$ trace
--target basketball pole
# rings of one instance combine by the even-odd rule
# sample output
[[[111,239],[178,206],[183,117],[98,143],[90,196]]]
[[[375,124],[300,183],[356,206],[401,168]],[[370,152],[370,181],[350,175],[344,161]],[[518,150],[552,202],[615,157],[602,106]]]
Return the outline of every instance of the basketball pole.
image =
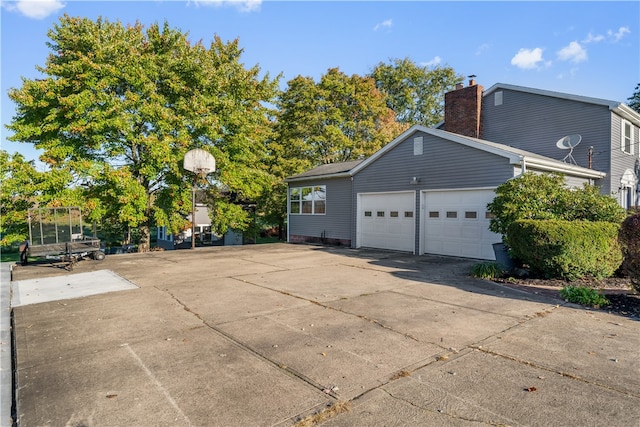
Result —
[[[192,227],[191,246],[191,250],[195,249],[195,224],[196,218],[195,220],[196,210],[196,205],[195,201],[196,187],[197,174],[194,174],[194,181],[192,187]]]

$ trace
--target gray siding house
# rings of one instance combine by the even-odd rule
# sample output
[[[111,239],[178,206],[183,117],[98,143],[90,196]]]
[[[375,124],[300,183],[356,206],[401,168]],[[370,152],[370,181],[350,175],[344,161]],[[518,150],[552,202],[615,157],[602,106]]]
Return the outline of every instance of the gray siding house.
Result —
[[[493,199],[498,185],[525,172],[564,174],[568,187],[588,183],[602,186],[602,192],[616,196],[624,207],[637,203],[640,116],[622,104],[505,85],[495,85],[486,92],[472,80],[467,88],[461,87],[445,96],[445,121],[436,128],[413,126],[366,160],[324,165],[288,179],[288,241],[340,244],[355,248],[378,248],[422,254],[438,254],[491,260],[495,258],[492,244],[500,242],[501,237],[489,231],[490,215],[485,208]],[[566,135],[581,135],[581,144],[570,149],[558,147],[557,142]],[[575,110],[574,116],[563,114],[572,106]],[[554,118],[568,122],[563,125],[554,122]]]

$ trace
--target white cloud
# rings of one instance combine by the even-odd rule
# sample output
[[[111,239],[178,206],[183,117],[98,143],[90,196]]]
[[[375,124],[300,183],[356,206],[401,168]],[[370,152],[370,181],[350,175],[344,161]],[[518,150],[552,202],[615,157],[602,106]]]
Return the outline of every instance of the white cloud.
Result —
[[[482,55],[482,54],[490,49],[490,45],[486,43],[482,43],[476,50],[475,55],[477,56]]]
[[[602,35],[598,34],[595,35],[590,32],[588,35],[582,42],[586,44],[594,42],[599,42],[605,39],[606,38]]]
[[[17,11],[27,17],[34,19],[43,19],[65,7],[65,3],[58,0],[20,0],[14,3],[3,2],[3,6],[10,11]]]
[[[531,49],[521,48],[515,56],[511,60],[511,64],[523,69],[532,69],[539,68],[544,62],[542,55],[543,49],[539,48]]]
[[[615,33],[611,30],[610,30],[606,33],[615,40],[612,41],[617,42],[622,39],[625,35],[630,33],[630,29],[627,27],[620,27]]]
[[[571,41],[570,44],[561,49],[557,53],[558,58],[562,61],[570,61],[574,63],[577,63],[585,61],[588,59],[587,52],[577,41]]]
[[[384,21],[375,25],[373,29],[374,31],[378,31],[380,29],[387,29],[391,28],[393,24],[392,19],[388,19]]]
[[[439,56],[435,56],[434,58],[429,61],[425,62],[421,62],[420,64],[425,67],[432,67],[436,66],[440,64],[442,60],[441,59]]]
[[[195,0],[191,2],[197,6],[212,6],[217,7],[226,6],[230,5],[235,7],[242,12],[250,12],[259,11],[261,6],[262,0]]]

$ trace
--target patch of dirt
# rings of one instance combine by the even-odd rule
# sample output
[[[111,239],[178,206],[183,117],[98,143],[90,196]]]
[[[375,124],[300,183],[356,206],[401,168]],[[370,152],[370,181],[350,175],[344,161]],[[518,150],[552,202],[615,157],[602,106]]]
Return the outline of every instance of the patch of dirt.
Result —
[[[511,278],[496,279],[496,282],[506,286],[540,295],[562,300],[559,294],[560,290],[566,286],[576,286],[593,288],[598,290],[610,301],[610,305],[604,307],[600,307],[599,310],[627,317],[640,319],[640,294],[636,293],[633,289],[628,278],[613,277],[604,279],[586,278],[571,282],[555,279],[525,278]]]

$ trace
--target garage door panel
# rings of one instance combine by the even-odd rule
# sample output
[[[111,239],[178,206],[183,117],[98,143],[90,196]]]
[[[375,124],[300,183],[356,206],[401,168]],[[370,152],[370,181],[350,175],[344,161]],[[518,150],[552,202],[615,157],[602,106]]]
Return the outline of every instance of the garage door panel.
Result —
[[[404,192],[402,193],[390,193],[360,194],[358,213],[360,231],[359,232],[359,246],[414,252],[415,228],[413,213],[415,209],[415,193]],[[411,212],[411,216],[407,216],[406,212]]]
[[[500,241],[502,237],[488,230],[490,221],[486,216],[486,205],[492,201],[495,196],[493,190],[457,190],[444,192],[427,192],[423,193],[424,211],[424,225],[422,234],[424,253],[429,253],[495,260],[492,244]],[[433,212],[439,212],[437,219],[433,213]]]

